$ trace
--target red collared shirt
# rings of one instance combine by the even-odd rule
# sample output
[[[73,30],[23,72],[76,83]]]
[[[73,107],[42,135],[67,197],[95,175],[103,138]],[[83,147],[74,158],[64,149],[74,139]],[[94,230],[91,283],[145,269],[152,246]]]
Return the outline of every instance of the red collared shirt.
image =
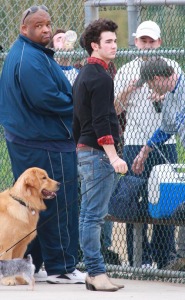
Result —
[[[94,57],[88,57],[87,59],[87,63],[90,64],[98,64],[102,66],[105,70],[108,70],[108,64],[104,61],[101,59]]]

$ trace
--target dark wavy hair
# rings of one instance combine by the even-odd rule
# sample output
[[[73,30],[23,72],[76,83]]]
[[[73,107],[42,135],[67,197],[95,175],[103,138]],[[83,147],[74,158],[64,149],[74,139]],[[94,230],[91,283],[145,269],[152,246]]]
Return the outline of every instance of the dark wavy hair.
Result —
[[[111,32],[116,32],[118,25],[114,22],[113,21],[108,19],[104,19],[100,18],[100,19],[94,21],[88,25],[83,33],[82,37],[82,41],[83,48],[85,48],[89,55],[91,55],[93,51],[92,46],[91,48],[91,43],[94,42],[98,44],[100,43],[100,36],[102,32],[110,31]]]

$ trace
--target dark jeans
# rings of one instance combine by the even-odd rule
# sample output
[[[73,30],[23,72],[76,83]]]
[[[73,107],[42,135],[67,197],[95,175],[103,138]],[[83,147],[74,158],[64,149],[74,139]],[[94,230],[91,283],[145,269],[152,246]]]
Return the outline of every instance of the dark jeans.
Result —
[[[170,258],[170,253],[175,253],[175,241],[174,234],[175,226],[171,225],[153,225],[153,229],[152,236],[150,244],[147,235],[147,231],[148,225],[144,223],[143,228],[143,236],[142,247],[143,251],[142,256],[142,264],[151,264],[154,260],[157,264],[158,268],[162,268],[166,264]],[[128,146],[125,146],[123,150],[123,159],[127,162],[128,166],[128,173],[131,175],[138,176],[143,178],[148,179],[153,166],[166,163],[164,159],[157,150],[154,150],[150,153],[148,158],[145,163],[145,169],[141,175],[135,175],[131,169],[131,167],[134,159],[140,151],[143,146],[132,145]],[[165,145],[158,147],[168,161],[171,163],[177,163],[177,158],[176,145],[172,144],[168,144],[170,145]],[[133,224],[126,224],[127,247],[128,255],[128,259],[131,266],[133,266]],[[147,211],[148,199],[148,192],[146,189],[143,193],[142,201],[143,209]]]
[[[37,272],[42,262],[42,256],[48,275],[72,273],[74,271],[77,263],[79,234],[78,225],[78,204],[77,181],[77,164],[76,151],[64,153],[60,152],[55,152],[38,149],[28,148],[24,146],[8,142],[7,143],[8,150],[11,160],[13,173],[16,180],[24,170],[30,167],[37,167],[47,170],[48,176],[61,183],[60,189],[57,193],[57,197],[51,200],[46,200],[45,203],[47,207],[46,211],[41,212],[38,224],[38,239],[34,240],[29,246],[28,252],[33,256],[33,261],[36,266]]]

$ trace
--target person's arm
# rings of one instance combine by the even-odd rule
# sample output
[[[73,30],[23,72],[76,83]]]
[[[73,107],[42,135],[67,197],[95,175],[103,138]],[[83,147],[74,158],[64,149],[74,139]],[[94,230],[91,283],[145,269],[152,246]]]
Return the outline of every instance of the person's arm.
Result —
[[[117,114],[119,115],[122,111],[127,109],[128,103],[128,98],[131,93],[137,89],[137,88],[135,85],[136,81],[133,80],[129,82],[127,86],[124,87],[124,81],[122,80],[123,85],[119,87],[121,88],[119,90],[118,88],[118,76],[124,76],[120,74],[122,73],[117,73],[114,81],[115,89],[115,98],[114,103]],[[121,80],[121,78],[119,78],[120,82]],[[120,83],[119,84],[120,86]]]
[[[111,164],[116,172],[122,173],[126,173],[128,169],[126,162],[119,158],[114,145],[114,141],[111,130],[109,117],[110,113],[110,110],[112,106],[113,88],[113,82],[111,79],[109,80],[102,76],[95,85],[93,89],[91,101],[92,113],[92,124],[96,134],[97,138],[97,143],[103,147],[109,159]]]
[[[155,144],[157,147],[165,143],[172,135],[173,134],[168,134],[163,131],[159,128],[154,132],[154,133],[145,146],[143,146],[139,153],[134,160],[132,167],[133,172],[137,174],[141,174],[143,172],[144,168],[144,164],[149,154],[155,147]]]
[[[166,133],[159,128],[154,132],[154,133],[150,139],[148,140],[147,144],[150,148],[154,148],[155,147],[154,144],[158,146],[163,144],[168,140],[171,138],[172,134],[170,134]]]
[[[153,149],[151,148],[147,145],[143,146],[139,153],[135,158],[132,165],[132,169],[135,174],[141,174],[144,170],[144,164],[146,160],[147,159],[149,154]]]
[[[128,99],[129,94],[133,91],[133,86],[128,86],[127,88],[118,94],[115,98],[114,104],[115,106],[116,112],[118,115],[123,111],[127,109]]]
[[[125,78],[126,71],[125,68],[126,66],[124,65],[118,70],[114,79],[114,92],[115,98],[114,103],[116,111],[116,113],[119,115],[123,110],[127,110],[126,109],[125,105],[127,101],[126,96],[126,94],[124,94],[124,90],[128,88],[125,87],[126,83]]]

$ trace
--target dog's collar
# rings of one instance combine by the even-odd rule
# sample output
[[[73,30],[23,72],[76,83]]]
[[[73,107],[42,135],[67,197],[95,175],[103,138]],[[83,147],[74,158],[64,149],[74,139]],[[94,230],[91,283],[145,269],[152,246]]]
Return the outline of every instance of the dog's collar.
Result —
[[[35,216],[36,211],[35,213],[35,210],[30,208],[28,204],[25,203],[22,199],[15,196],[10,193],[9,195],[15,200],[21,204],[22,205],[30,209],[33,216],[34,214]]]

